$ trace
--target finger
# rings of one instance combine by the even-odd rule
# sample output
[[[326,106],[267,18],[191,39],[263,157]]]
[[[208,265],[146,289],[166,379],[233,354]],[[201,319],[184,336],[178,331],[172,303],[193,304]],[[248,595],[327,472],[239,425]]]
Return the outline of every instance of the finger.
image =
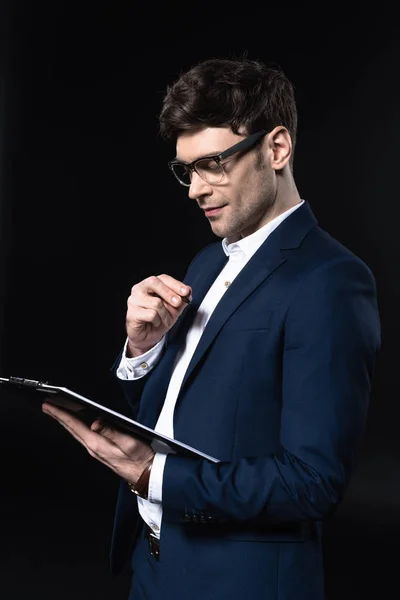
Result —
[[[55,407],[45,402],[42,406],[42,411],[54,418],[79,442],[84,446],[90,455],[108,466],[113,465],[122,459],[126,458],[125,454],[110,438],[110,433],[108,437],[100,435],[91,428],[87,427],[83,422],[76,418],[66,411]],[[102,428],[98,420],[99,425],[96,427]]]
[[[168,305],[175,308],[181,306],[182,302],[181,295],[187,295],[189,291],[187,286],[167,275],[162,275],[158,276],[152,276],[146,279],[143,283],[143,288],[146,294],[151,295],[155,295],[162,299]]]
[[[160,312],[155,308],[144,307],[139,305],[130,298],[129,297],[128,301],[127,322],[147,323],[151,324],[155,327],[158,327],[170,319],[171,316],[165,307],[162,300],[158,299],[160,306]],[[151,300],[157,300],[155,298]]]
[[[111,469],[121,477],[131,480],[131,472],[133,463],[148,460],[149,456],[153,455],[153,451],[148,445],[142,444],[133,438],[113,428],[99,419],[92,424],[92,431],[98,429],[100,432],[93,432],[94,436],[88,437],[85,445],[89,454],[94,458]],[[135,449],[139,446],[140,453]]]
[[[137,460],[141,458],[137,456],[138,450],[147,455],[151,451],[151,447],[134,437],[130,434],[123,432],[119,429],[116,429],[101,419],[98,419],[91,424],[91,429],[100,435],[105,437],[111,441],[122,450],[123,453],[128,457],[133,457]]]
[[[78,441],[83,445],[86,446],[86,438],[90,429],[79,419],[74,417],[69,413],[48,403],[44,403],[42,406],[42,411],[56,420]]]
[[[55,406],[52,404],[46,402],[42,404],[42,411],[50,416],[51,416],[72,430],[73,430],[79,434],[84,435],[90,431],[89,427],[80,419],[77,417],[73,416],[70,412]]]
[[[102,420],[101,419],[97,419],[91,424],[90,429],[93,431],[99,434],[100,434],[103,428],[104,428],[104,424]]]
[[[183,299],[186,303],[191,301],[191,296],[192,292],[191,287],[181,281],[174,278],[166,274],[162,274],[157,276],[160,280]]]
[[[69,413],[48,403],[43,403],[42,408],[43,412],[54,418],[86,449],[90,456],[94,458],[112,470],[118,475],[128,480],[132,480],[132,465],[135,460],[140,460],[139,456],[132,458],[119,447],[110,437],[117,440],[125,440],[125,445],[140,444],[130,437],[118,432],[111,432],[109,427],[104,424],[98,419],[92,424],[93,428],[89,428],[83,423]],[[142,444],[143,454],[147,456],[152,453],[150,446]],[[106,436],[96,433],[96,428],[108,433]]]
[[[162,299],[160,297],[147,295],[143,294],[140,298],[133,299],[133,298],[128,299],[128,308],[127,317],[128,321],[132,317],[134,321],[145,322],[150,323],[156,327],[163,325],[168,328],[173,325],[180,311],[180,307],[173,307]]]
[[[116,430],[110,426],[111,425],[105,423],[102,419],[96,419],[91,425],[91,430],[102,436],[107,438],[113,442],[116,434]]]
[[[66,420],[75,421],[81,423],[79,419],[75,417],[68,411],[56,406],[50,402],[42,402],[42,411],[47,414],[61,420]]]

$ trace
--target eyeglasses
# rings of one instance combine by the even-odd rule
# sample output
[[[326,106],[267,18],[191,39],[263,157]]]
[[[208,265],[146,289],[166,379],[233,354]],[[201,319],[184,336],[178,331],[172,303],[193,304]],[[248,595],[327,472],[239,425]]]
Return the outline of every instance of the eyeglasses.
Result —
[[[167,164],[181,185],[188,187],[191,185],[192,174],[194,171],[205,181],[210,184],[218,184],[223,180],[225,173],[222,161],[236,153],[250,150],[262,136],[268,132],[266,130],[262,130],[247,137],[243,140],[235,144],[219,154],[199,158],[189,164],[178,160],[172,160]]]

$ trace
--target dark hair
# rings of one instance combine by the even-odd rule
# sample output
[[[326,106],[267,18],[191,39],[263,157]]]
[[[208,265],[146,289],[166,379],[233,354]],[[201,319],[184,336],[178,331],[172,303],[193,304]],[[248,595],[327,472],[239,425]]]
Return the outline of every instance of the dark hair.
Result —
[[[271,130],[275,127],[281,125],[287,128],[291,136],[294,149],[296,140],[297,120],[297,112],[293,86],[279,66],[269,66],[259,61],[243,58],[214,58],[202,61],[183,74],[172,84],[167,87],[159,117],[160,135],[165,140],[175,140],[181,133],[195,131],[203,127],[229,127],[236,135],[243,126],[249,135],[262,129]]]

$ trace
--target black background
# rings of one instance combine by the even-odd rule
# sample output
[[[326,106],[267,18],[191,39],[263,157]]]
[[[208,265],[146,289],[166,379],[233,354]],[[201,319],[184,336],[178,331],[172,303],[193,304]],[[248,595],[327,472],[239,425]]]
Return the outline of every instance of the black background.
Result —
[[[301,196],[309,201],[319,223],[365,261],[374,272],[378,286],[383,345],[377,368],[366,437],[359,465],[340,510],[326,526],[325,555],[328,600],[387,596],[396,582],[400,512],[397,361],[399,328],[398,235],[397,209],[400,118],[400,50],[398,22],[394,3],[292,3],[200,3],[4,2],[0,6],[0,278],[0,376],[19,375],[62,385],[125,412],[123,397],[108,372],[125,339],[124,324],[126,301],[132,285],[150,274],[168,273],[180,279],[194,253],[214,238],[205,219],[169,174],[166,164],[175,149],[159,140],[157,116],[165,86],[201,58],[241,54],[279,63],[295,85],[300,117],[294,173]],[[0,598],[19,600],[30,594],[41,599],[126,599],[129,577],[112,578],[108,569],[108,551],[118,482],[116,476],[94,460],[60,426],[33,408],[14,401],[1,391],[1,425]]]

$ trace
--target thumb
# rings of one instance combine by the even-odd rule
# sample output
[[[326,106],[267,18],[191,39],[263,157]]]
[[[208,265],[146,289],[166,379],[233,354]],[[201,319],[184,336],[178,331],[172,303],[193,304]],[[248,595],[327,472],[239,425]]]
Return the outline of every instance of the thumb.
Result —
[[[114,438],[114,430],[110,427],[106,425],[102,419],[96,419],[91,425],[91,427],[90,427],[92,431],[110,439]]]

